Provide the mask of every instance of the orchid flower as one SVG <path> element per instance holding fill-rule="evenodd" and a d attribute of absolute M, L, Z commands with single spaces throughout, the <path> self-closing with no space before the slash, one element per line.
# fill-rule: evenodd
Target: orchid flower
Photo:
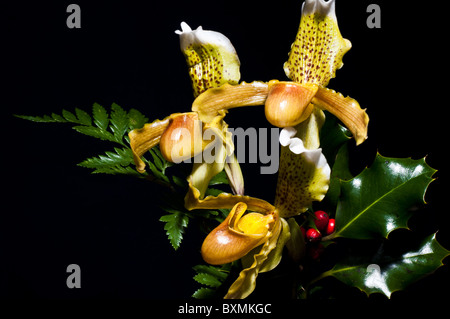
<path fill-rule="evenodd" d="M 194 162 L 191 174 L 188 178 L 189 188 L 185 198 L 185 208 L 190 209 L 231 209 L 229 216 L 205 238 L 201 251 L 205 261 L 214 265 L 224 264 L 241 259 L 244 268 L 224 298 L 245 298 L 255 289 L 257 274 L 275 268 L 280 261 L 285 244 L 292 256 L 299 255 L 298 235 L 299 228 L 293 217 L 306 211 L 314 201 L 321 201 L 328 190 L 330 179 L 330 168 L 320 148 L 319 133 L 325 118 L 323 110 L 329 111 L 342 121 L 353 134 L 358 145 L 367 138 L 368 116 L 355 100 L 325 88 L 331 78 L 342 65 L 342 57 L 351 47 L 350 41 L 342 38 L 339 30 L 335 13 L 335 0 L 306 0 L 303 5 L 300 26 L 284 68 L 286 75 L 293 81 L 279 81 L 240 83 L 239 58 L 229 39 L 220 33 L 199 28 L 192 30 L 185 22 L 181 24 L 182 31 L 175 31 L 180 37 L 180 47 L 186 59 L 195 97 L 191 112 L 172 114 L 162 120 L 157 120 L 129 133 L 134 158 L 138 172 L 145 172 L 145 164 L 141 157 L 151 148 L 159 143 L 162 155 L 169 161 L 177 162 L 203 155 L 200 160 Z M 244 195 L 244 184 L 241 170 L 234 154 L 234 146 L 224 118 L 229 109 L 237 107 L 264 105 L 266 118 L 273 125 L 282 128 L 280 135 L 281 152 L 279 173 L 275 198 L 273 205 L 265 200 Z M 225 169 L 234 194 L 223 193 L 217 196 L 205 196 L 205 192 L 212 177 Z M 214 161 L 207 161 L 204 155 L 214 149 Z"/>
<path fill-rule="evenodd" d="M 243 180 L 241 171 L 234 154 L 234 145 L 231 137 L 231 133 L 226 130 L 228 126 L 223 119 L 227 111 L 218 111 L 207 123 L 200 121 L 198 112 L 192 112 L 172 114 L 162 120 L 158 120 L 144 125 L 142 129 L 132 131 L 129 135 L 135 163 L 139 172 L 145 172 L 145 164 L 141 157 L 151 148 L 159 144 L 161 152 L 166 160 L 177 163 L 209 152 L 210 156 L 214 152 L 213 160 L 206 161 L 202 157 L 200 161 L 195 160 L 192 172 L 189 178 L 190 191 L 186 197 L 199 199 L 204 197 L 209 181 L 225 168 L 235 194 L 243 194 Z M 200 27 L 193 31 L 184 21 L 181 25 L 182 31 L 175 32 L 180 35 L 180 47 L 186 58 L 193 86 L 194 96 L 198 96 L 209 88 L 229 83 L 237 84 L 240 78 L 239 68 L 240 64 L 236 51 L 229 40 L 222 34 L 217 32 L 204 30 Z M 186 200 L 187 209 L 193 209 L 190 201 Z"/>
<path fill-rule="evenodd" d="M 351 43 L 340 34 L 335 13 L 335 0 L 326 1 L 320 0 L 306 0 L 303 4 L 299 30 L 290 51 L 288 60 L 284 65 L 285 74 L 293 81 L 272 80 L 267 83 L 262 82 L 242 83 L 238 85 L 226 84 L 216 88 L 211 88 L 196 98 L 191 109 L 198 113 L 201 121 L 208 124 L 217 114 L 236 107 L 264 105 L 266 118 L 273 125 L 282 128 L 280 139 L 281 146 L 280 165 L 275 201 L 274 203 L 284 217 L 294 216 L 306 211 L 313 201 L 321 201 L 328 190 L 330 169 L 320 149 L 319 133 L 325 118 L 323 109 L 333 114 L 352 132 L 358 146 L 367 138 L 368 117 L 365 111 L 361 109 L 357 101 L 327 88 L 328 81 L 335 76 L 335 71 L 343 66 L 342 58 L 351 47 Z"/>

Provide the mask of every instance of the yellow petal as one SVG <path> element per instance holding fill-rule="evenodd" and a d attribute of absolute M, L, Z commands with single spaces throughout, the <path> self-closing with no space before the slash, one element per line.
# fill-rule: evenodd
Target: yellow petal
<path fill-rule="evenodd" d="M 259 271 L 261 273 L 267 272 L 272 270 L 277 267 L 281 260 L 283 253 L 284 247 L 291 237 L 291 233 L 289 225 L 284 218 L 280 218 L 281 224 L 281 231 L 278 237 L 277 241 L 276 246 L 269 254 L 266 260 L 262 265 Z"/>
<path fill-rule="evenodd" d="M 259 273 L 267 272 L 272 270 L 278 265 L 281 260 L 283 253 L 284 248 L 290 240 L 291 236 L 290 224 L 284 219 L 280 217 L 281 225 L 281 231 L 278 237 L 277 241 L 276 246 L 268 255 L 266 260 L 260 265 Z M 241 258 L 242 268 L 250 268 L 254 262 L 254 256 L 260 253 L 262 247 L 256 247 L 245 256 Z"/>
<path fill-rule="evenodd" d="M 330 112 L 340 119 L 343 123 L 352 133 L 356 141 L 356 144 L 359 145 L 367 139 L 367 135 L 369 118 L 364 109 L 361 109 L 359 103 L 355 100 L 349 97 L 345 97 L 341 94 L 326 88 L 319 88 L 315 96 L 312 101 L 313 104 L 322 109 Z"/>
<path fill-rule="evenodd" d="M 226 151 L 225 147 L 221 144 L 216 144 L 215 152 L 214 156 L 210 162 L 203 161 L 199 163 L 194 162 L 192 171 L 188 179 L 190 187 L 195 189 L 199 191 L 198 198 L 203 198 L 208 187 L 210 180 L 216 175 L 221 172 L 224 168 L 226 156 Z"/>
<path fill-rule="evenodd" d="M 308 118 L 313 110 L 313 106 L 310 103 L 318 88 L 317 85 L 307 83 L 303 84 L 291 82 L 281 82 L 274 80 L 269 82 L 269 92 L 265 104 L 265 112 L 266 118 L 273 126 L 282 127 L 295 126 Z"/>
<path fill-rule="evenodd" d="M 231 189 L 232 187 L 233 194 L 239 195 L 243 195 L 244 193 L 244 180 L 242 172 L 238 161 L 234 153 L 228 157 L 225 166 L 225 171 L 230 184 Z"/>
<path fill-rule="evenodd" d="M 129 133 L 130 144 L 133 154 L 133 156 L 137 171 L 141 173 L 145 172 L 145 164 L 141 158 L 146 152 L 159 143 L 162 135 L 168 126 L 170 120 L 173 115 L 171 115 L 162 120 L 155 120 L 154 122 L 145 124 L 143 128 L 134 130 Z"/>
<path fill-rule="evenodd" d="M 296 129 L 290 128 L 294 137 L 288 136 L 289 141 L 284 141 L 288 129 L 284 129 L 280 134 L 280 143 L 282 144 L 280 158 L 280 164 L 276 191 L 276 195 L 274 203 L 279 211 L 281 217 L 285 218 L 297 215 L 306 211 L 311 205 L 313 201 L 321 201 L 324 197 L 329 188 L 330 176 L 330 168 L 321 150 L 317 148 L 319 145 L 319 132 L 324 120 L 324 116 L 321 110 L 315 109 L 308 120 L 296 126 Z M 304 137 L 304 141 L 300 139 Z"/>
<path fill-rule="evenodd" d="M 236 228 L 240 230 L 243 233 L 247 235 L 254 234 L 259 235 L 266 234 L 268 230 L 270 222 L 274 221 L 272 215 L 263 215 L 259 213 L 248 213 L 240 219 L 238 223 L 236 224 Z"/>
<path fill-rule="evenodd" d="M 226 84 L 220 87 L 210 89 L 198 96 L 195 100 L 192 107 L 192 111 L 198 112 L 201 120 L 205 123 L 209 123 L 217 116 L 221 113 L 229 109 L 244 106 L 249 106 L 264 105 L 268 92 L 268 83 L 258 82 L 246 83 L 244 82 L 238 85 L 232 85 Z"/>
<path fill-rule="evenodd" d="M 180 47 L 186 59 L 188 66 L 194 92 L 194 96 L 198 96 L 201 93 L 212 87 L 217 87 L 225 83 L 238 84 L 240 77 L 240 73 L 239 69 L 240 65 L 239 59 L 235 50 L 229 39 L 222 34 L 218 32 L 204 30 L 200 27 L 193 31 L 184 21 L 181 25 L 182 31 L 176 31 L 180 36 Z"/>
<path fill-rule="evenodd" d="M 284 69 L 287 76 L 295 82 L 302 83 L 312 83 L 323 86 L 327 85 L 330 79 L 334 77 L 336 70 L 342 67 L 342 59 L 344 55 L 351 47 L 351 42 L 341 36 L 337 22 L 335 12 L 335 0 L 331 0 L 327 2 L 320 0 L 306 0 L 303 6 L 300 24 L 298 32 L 295 41 L 292 45 L 288 60 L 284 65 Z"/>
<path fill-rule="evenodd" d="M 210 124 L 205 124 L 203 132 L 203 152 L 194 158 L 194 164 L 190 175 L 188 179 L 190 187 L 199 191 L 199 198 L 203 198 L 210 181 L 214 176 L 223 171 L 226 163 L 226 157 L 234 151 L 234 145 L 229 132 L 227 130 L 227 124 L 222 120 L 224 116 L 216 116 Z"/>
<path fill-rule="evenodd" d="M 254 248 L 265 241 L 270 229 L 275 223 L 276 214 L 263 215 L 258 213 L 250 213 L 243 216 L 247 209 L 246 203 L 237 203 L 230 212 L 227 218 L 206 237 L 203 243 L 201 250 L 202 256 L 205 261 L 211 264 L 216 265 L 228 263 L 241 258 Z M 249 220 L 257 221 L 258 227 L 250 226 Z"/>
<path fill-rule="evenodd" d="M 223 193 L 216 196 L 208 196 L 202 199 L 200 196 L 201 194 L 198 188 L 195 188 L 190 181 L 188 192 L 185 197 L 185 208 L 189 210 L 198 209 L 231 209 L 235 205 L 240 202 L 246 203 L 249 210 L 262 213 L 267 213 L 275 210 L 275 207 L 266 201 L 261 199 L 244 195 L 234 195 L 227 193 Z"/>
<path fill-rule="evenodd" d="M 262 246 L 260 252 L 254 255 L 254 260 L 251 266 L 241 271 L 239 276 L 236 281 L 232 284 L 224 298 L 227 299 L 243 299 L 250 295 L 254 291 L 256 284 L 256 279 L 259 273 L 261 268 L 268 257 L 271 251 L 277 247 L 278 236 L 279 237 L 282 229 L 282 225 L 281 218 L 278 218 L 273 228 L 266 237 L 266 240 Z"/>
<path fill-rule="evenodd" d="M 226 149 L 227 156 L 230 156 L 234 151 L 234 145 L 231 132 L 228 131 L 228 125 L 223 119 L 227 113 L 224 112 L 219 112 L 219 114 L 213 118 L 210 122 L 203 124 L 203 136 L 204 144 L 203 148 L 205 149 L 213 147 L 215 143 L 224 145 Z M 215 142 L 213 143 L 209 143 L 213 141 Z"/>

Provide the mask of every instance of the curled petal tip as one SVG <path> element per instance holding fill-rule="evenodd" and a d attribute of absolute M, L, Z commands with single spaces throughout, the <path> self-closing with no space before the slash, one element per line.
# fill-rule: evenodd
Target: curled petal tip
<path fill-rule="evenodd" d="M 342 121 L 345 126 L 351 131 L 355 139 L 357 145 L 363 143 L 367 138 L 369 118 L 365 109 L 362 109 L 357 101 L 349 97 L 345 97 L 341 94 L 326 88 L 320 88 L 311 102 L 321 109 L 326 110 L 333 114 Z"/>
<path fill-rule="evenodd" d="M 290 143 L 291 138 L 294 137 L 297 131 L 296 130 L 294 127 L 286 127 L 281 130 L 279 137 L 280 144 L 283 146 L 288 146 Z"/>
<path fill-rule="evenodd" d="M 160 142 L 162 135 L 167 128 L 169 124 L 170 120 L 170 116 L 162 120 L 156 120 L 151 123 L 147 123 L 140 129 L 135 129 L 129 133 L 130 145 L 133 154 L 133 158 L 138 172 L 143 173 L 145 172 L 145 164 L 141 157 L 149 150 Z"/>
<path fill-rule="evenodd" d="M 335 0 L 323 1 L 325 0 L 307 0 L 303 3 L 302 10 L 302 14 L 307 14 L 318 13 L 335 18 L 336 20 L 335 9 Z"/>
<path fill-rule="evenodd" d="M 201 93 L 212 87 L 217 87 L 223 84 L 228 83 L 237 84 L 240 78 L 240 70 L 239 72 L 240 63 L 236 51 L 228 38 L 221 33 L 213 31 L 205 30 L 200 26 L 193 31 L 185 22 L 181 22 L 181 30 L 174 31 L 180 36 L 180 46 L 181 50 L 185 56 L 189 69 L 189 73 L 191 78 L 194 91 L 194 96 L 198 96 Z"/>
<path fill-rule="evenodd" d="M 181 30 L 176 30 L 175 33 L 179 35 L 180 35 L 186 32 L 191 32 L 192 30 L 189 25 L 185 22 L 183 22 L 185 21 L 181 22 L 181 29 L 183 30 L 179 31 Z"/>
<path fill-rule="evenodd" d="M 311 162 L 314 163 L 317 168 L 326 168 L 324 167 L 330 168 L 325 157 L 322 153 L 322 148 L 314 149 L 309 150 L 305 148 L 303 141 L 299 138 L 295 137 L 297 130 L 292 127 L 288 127 L 283 129 L 280 133 L 279 141 L 282 146 L 288 146 L 292 153 L 299 155 L 304 153 L 305 158 Z"/>

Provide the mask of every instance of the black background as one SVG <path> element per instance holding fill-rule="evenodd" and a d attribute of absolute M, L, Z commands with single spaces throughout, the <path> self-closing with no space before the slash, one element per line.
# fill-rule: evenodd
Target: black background
<path fill-rule="evenodd" d="M 94 101 L 108 107 L 114 102 L 126 109 L 137 108 L 151 119 L 162 118 L 173 112 L 188 112 L 193 98 L 184 60 L 175 31 L 184 20 L 193 28 L 202 25 L 204 29 L 219 31 L 231 40 L 240 57 L 242 81 L 286 79 L 282 67 L 296 34 L 300 17 L 301 0 L 280 0 L 273 2 L 230 0 L 224 2 L 196 1 L 75 1 L 81 8 L 81 29 L 69 29 L 66 25 L 68 1 L 27 1 L 3 6 L 2 11 L 2 141 L 3 201 L 0 226 L 1 250 L 0 296 L 24 298 L 112 298 L 167 299 L 188 298 L 198 286 L 192 279 L 194 273 L 191 267 L 201 262 L 199 250 L 204 235 L 198 232 L 195 222 L 188 228 L 180 249 L 174 252 L 159 221 L 162 212 L 155 206 L 158 190 L 156 186 L 130 178 L 89 174 L 89 170 L 76 166 L 81 160 L 111 149 L 111 145 L 79 134 L 63 124 L 38 124 L 15 118 L 13 114 L 42 115 L 80 108 L 90 112 Z M 357 99 L 370 116 L 369 139 L 357 148 L 352 145 L 352 169 L 355 174 L 372 163 L 377 150 L 384 156 L 421 158 L 427 155 L 427 162 L 439 171 L 427 194 L 427 210 L 411 220 L 413 230 L 424 224 L 427 235 L 439 228 L 438 239 L 448 249 L 450 230 L 446 197 L 448 164 L 446 158 L 448 118 L 446 114 L 446 57 L 443 39 L 444 25 L 440 12 L 423 10 L 419 1 L 401 5 L 386 1 L 338 1 L 336 9 L 341 32 L 354 46 L 344 58 L 344 65 L 327 87 Z M 406 300 L 413 297 L 449 296 L 441 287 L 449 282 L 449 267 L 443 267 L 430 277 L 393 296 L 393 300 Z M 273 200 L 276 175 L 259 175 L 259 164 L 243 164 L 247 194 Z M 265 120 L 262 109 L 234 109 L 226 118 L 231 127 L 270 127 Z M 367 5 L 375 2 L 381 6 L 381 29 L 369 29 L 366 25 Z M 82 272 L 81 289 L 68 289 L 66 267 L 73 263 L 80 265 Z M 355 290 L 350 296 L 363 295 Z M 380 295 L 369 297 L 381 301 Z"/>

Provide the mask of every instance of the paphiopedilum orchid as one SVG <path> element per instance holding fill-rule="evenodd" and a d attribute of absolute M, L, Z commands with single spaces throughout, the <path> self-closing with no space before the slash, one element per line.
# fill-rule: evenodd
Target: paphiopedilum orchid
<path fill-rule="evenodd" d="M 186 209 L 231 209 L 228 217 L 207 236 L 202 246 L 202 256 L 207 263 L 218 265 L 242 259 L 244 269 L 229 290 L 225 298 L 245 298 L 254 290 L 258 273 L 270 270 L 277 266 L 281 258 L 283 247 L 287 244 L 292 256 L 299 255 L 299 245 L 292 241 L 300 237 L 290 235 L 300 232 L 294 219 L 286 219 L 303 213 L 316 201 L 322 200 L 328 190 L 330 178 L 330 168 L 320 148 L 319 133 L 325 118 L 323 110 L 329 111 L 342 121 L 353 134 L 358 145 L 367 138 L 368 117 L 355 100 L 324 88 L 342 65 L 342 57 L 351 47 L 350 42 L 341 36 L 335 14 L 335 1 L 307 0 L 303 3 L 300 27 L 283 70 L 292 81 L 279 81 L 240 83 L 239 59 L 229 39 L 217 32 L 204 30 L 200 27 L 194 31 L 185 23 L 181 23 L 182 31 L 175 31 L 180 37 L 180 46 L 188 65 L 195 98 L 191 112 L 173 114 L 162 120 L 157 120 L 131 132 L 129 138 L 138 172 L 145 172 L 145 164 L 141 157 L 151 148 L 159 143 L 162 155 L 169 161 L 178 162 L 203 155 L 214 148 L 214 161 L 207 161 L 204 157 L 194 162 L 192 172 L 188 178 L 189 188 L 185 198 Z M 244 195 L 244 186 L 242 174 L 234 153 L 234 146 L 224 118 L 230 108 L 264 105 L 266 118 L 272 125 L 282 128 L 280 135 L 281 151 L 279 173 L 275 198 L 273 205 L 264 200 Z M 225 169 L 234 194 L 223 193 L 217 196 L 204 196 L 211 178 Z M 255 107 L 255 112 L 263 111 Z"/>

